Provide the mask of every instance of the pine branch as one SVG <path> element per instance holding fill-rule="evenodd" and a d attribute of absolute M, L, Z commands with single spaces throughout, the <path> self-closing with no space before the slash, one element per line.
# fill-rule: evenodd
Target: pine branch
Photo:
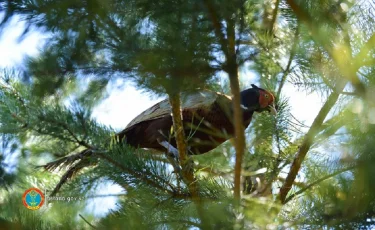
<path fill-rule="evenodd" d="M 326 180 L 344 172 L 349 171 L 354 169 L 359 166 L 357 165 L 353 166 L 352 166 L 345 168 L 341 169 L 333 173 L 327 175 L 315 181 L 310 184 L 306 185 L 307 186 L 303 188 L 294 193 L 285 199 L 284 205 L 290 201 L 295 197 L 303 193 L 309 189 L 325 180 Z"/>
<path fill-rule="evenodd" d="M 31 130 L 40 135 L 45 136 L 49 136 L 62 140 L 73 143 L 76 143 L 76 140 L 66 137 L 57 133 L 54 133 L 46 132 L 39 128 L 33 127 L 35 126 L 30 126 L 30 124 L 21 117 L 14 113 L 12 114 L 11 114 L 14 119 L 20 123 L 21 123 L 22 127 L 20 128 L 27 128 Z M 43 117 L 38 117 L 41 118 Z"/>
<path fill-rule="evenodd" d="M 307 153 L 310 149 L 313 143 L 315 137 L 321 128 L 322 124 L 332 107 L 334 106 L 338 99 L 341 91 L 343 90 L 347 83 L 346 81 L 344 82 L 338 82 L 340 83 L 337 87 L 337 91 L 334 91 L 330 94 L 325 103 L 320 110 L 318 114 L 315 118 L 310 128 L 306 134 L 302 143 L 293 161 L 286 179 L 283 185 L 280 189 L 279 196 L 280 201 L 284 204 L 287 195 L 290 190 L 299 171 L 301 167 L 303 161 Z"/>
<path fill-rule="evenodd" d="M 59 183 L 55 187 L 52 193 L 52 195 L 56 194 L 64 184 L 81 170 L 98 162 L 97 159 L 102 158 L 119 168 L 124 172 L 129 174 L 134 177 L 157 189 L 162 191 L 166 191 L 164 186 L 160 186 L 157 182 L 154 182 L 146 177 L 150 175 L 142 175 L 142 173 L 138 173 L 128 167 L 123 167 L 119 164 L 108 157 L 103 151 L 99 151 L 96 147 L 89 144 L 87 142 L 80 139 L 67 124 L 55 120 L 50 118 L 42 117 L 42 121 L 57 127 L 61 128 L 67 132 L 71 138 L 70 137 L 68 141 L 76 143 L 87 148 L 81 152 L 68 156 L 62 158 L 55 161 L 49 163 L 43 166 L 47 170 L 52 171 L 58 168 L 64 167 L 68 169 L 60 179 Z M 167 189 L 167 191 L 171 196 L 175 197 L 179 193 L 175 187 L 162 178 L 158 177 L 157 180 L 162 181 L 171 189 Z M 49 132 L 43 132 L 43 135 L 50 135 Z M 154 179 L 158 175 L 152 175 Z M 60 136 L 55 138 L 61 138 Z"/>
<path fill-rule="evenodd" d="M 66 123 L 61 122 L 51 119 L 50 119 L 46 117 L 39 117 L 43 120 L 48 122 L 52 124 L 55 124 L 59 126 L 63 127 L 63 129 L 65 129 L 77 144 L 85 147 L 89 149 L 93 149 L 93 147 L 83 140 L 80 140 L 69 127 Z"/>
<path fill-rule="evenodd" d="M 88 148 L 80 152 L 57 160 L 49 163 L 43 166 L 47 170 L 51 171 L 57 168 L 65 167 L 69 167 L 68 169 L 61 178 L 59 182 L 56 186 L 52 193 L 52 195 L 56 194 L 65 183 L 80 171 L 86 167 L 91 166 L 97 162 L 95 159 L 99 158 L 103 158 L 108 161 L 115 166 L 121 169 L 123 172 L 128 173 L 134 177 L 143 181 L 147 184 L 160 190 L 165 192 L 165 189 L 161 186 L 151 180 L 147 178 L 147 175 L 142 175 L 127 167 L 123 167 L 119 164 L 108 157 L 104 153 L 100 151 L 95 147 L 90 145 L 86 142 L 79 139 L 68 126 L 64 123 L 49 119 L 43 120 L 54 125 L 58 124 L 59 127 L 63 127 L 72 137 L 74 142 Z M 171 189 L 166 191 L 173 196 L 177 195 L 177 190 L 174 186 L 169 183 L 166 183 Z M 157 178 L 161 181 L 167 182 L 161 178 Z M 154 177 L 157 175 L 153 175 Z"/>
<path fill-rule="evenodd" d="M 353 60 L 351 48 L 348 39 L 344 39 L 344 42 L 341 44 L 337 44 L 331 49 L 332 45 L 327 42 L 327 39 L 320 34 L 318 28 L 314 22 L 315 21 L 308 12 L 307 12 L 301 7 L 293 0 L 285 0 L 289 6 L 293 11 L 298 19 L 304 23 L 309 29 L 314 40 L 320 44 L 325 50 L 333 60 L 338 68 L 342 76 L 352 83 L 359 95 L 363 97 L 366 95 L 366 87 L 360 80 L 356 74 L 359 68 L 363 65 L 362 61 L 364 56 L 366 56 L 368 52 L 375 42 L 375 33 L 362 48 L 359 54 L 354 58 L 355 62 L 351 61 Z M 348 31 L 344 31 L 346 37 L 348 37 L 347 32 Z"/>
<path fill-rule="evenodd" d="M 177 190 L 172 184 L 168 183 L 170 190 L 165 188 L 157 183 L 153 180 L 149 178 L 148 179 L 148 175 L 144 175 L 142 172 L 138 172 L 133 170 L 130 168 L 126 167 L 114 160 L 109 157 L 106 154 L 100 153 L 98 151 L 97 156 L 105 160 L 114 166 L 120 169 L 122 172 L 127 173 L 133 176 L 138 179 L 142 180 L 143 181 L 147 184 L 161 191 L 165 191 L 169 194 L 171 195 L 175 195 L 177 192 Z M 165 181 L 162 178 L 157 178 L 162 180 Z"/>
<path fill-rule="evenodd" d="M 283 204 L 284 203 L 287 195 L 290 190 L 297 175 L 304 159 L 311 146 L 316 135 L 320 129 L 323 122 L 331 108 L 336 102 L 340 94 L 347 83 L 347 81 L 341 81 L 336 85 L 336 89 L 332 92 L 318 114 L 309 130 L 306 134 L 303 142 L 292 164 L 285 182 L 281 188 L 279 194 L 279 198 Z M 357 91 L 363 93 L 360 95 L 365 95 L 365 88 L 356 75 L 358 67 L 351 64 L 352 54 L 351 56 L 350 44 L 339 45 L 338 47 L 345 48 L 346 55 L 338 57 L 326 42 L 319 40 L 316 27 L 314 26 L 313 21 L 308 13 L 306 12 L 292 0 L 287 0 L 287 2 L 298 18 L 306 24 L 312 33 L 313 37 L 322 45 L 334 61 L 337 66 L 344 77 L 354 85 Z"/>

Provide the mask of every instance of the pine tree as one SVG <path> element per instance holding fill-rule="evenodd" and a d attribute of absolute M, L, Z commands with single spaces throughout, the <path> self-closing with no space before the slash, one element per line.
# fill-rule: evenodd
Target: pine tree
<path fill-rule="evenodd" d="M 59 168 L 62 172 L 57 177 L 41 170 L 33 173 L 38 182 L 49 179 L 44 185 L 51 193 L 88 195 L 101 181 L 110 181 L 123 187 L 126 192 L 119 200 L 119 207 L 110 214 L 87 225 L 82 218 L 80 223 L 88 229 L 92 223 L 99 228 L 198 228 L 209 229 L 298 227 L 311 228 L 369 228 L 373 227 L 374 205 L 372 173 L 375 106 L 373 102 L 374 38 L 374 1 L 300 1 L 296 0 L 274 1 L 239 0 L 233 1 L 205 0 L 201 2 L 191 1 L 86 1 L 66 0 L 40 1 L 11 0 L 1 3 L 5 10 L 3 26 L 15 15 L 21 15 L 27 26 L 24 34 L 35 27 L 52 33 L 40 57 L 28 59 L 24 78 L 14 78 L 17 73 L 4 73 L 0 86 L 0 131 L 3 136 L 3 152 L 21 151 L 17 174 L 7 173 L 1 167 L 2 183 L 13 189 L 23 190 L 18 184 L 27 180 L 20 170 L 32 171 L 27 164 L 48 158 L 47 169 L 53 171 Z M 159 95 L 168 95 L 173 112 L 174 130 L 181 130 L 180 92 L 205 88 L 229 90 L 235 103 L 236 137 L 233 149 L 229 142 L 204 155 L 191 157 L 186 154 L 185 133 L 175 131 L 184 174 L 180 176 L 169 169 L 170 162 L 164 157 L 145 150 L 131 148 L 113 138 L 114 130 L 97 123 L 89 117 L 99 97 L 103 97 L 107 83 L 116 79 L 132 80 L 141 88 Z M 239 76 L 247 67 L 256 72 L 263 87 L 272 90 L 277 97 L 279 114 L 276 118 L 266 115 L 255 117 L 245 135 L 240 121 L 239 96 L 240 87 Z M 291 115 L 289 101 L 283 93 L 286 83 L 306 93 L 320 92 L 323 104 L 311 125 L 299 121 Z M 31 220 L 13 216 L 5 207 L 0 212 L 0 217 L 10 225 L 24 226 L 30 221 L 40 229 L 58 226 L 56 222 L 35 218 Z M 226 75 L 226 85 L 216 84 L 222 73 Z M 82 207 L 70 206 L 69 213 L 76 215 Z M 2 203 L 12 204 L 9 193 L 1 190 L 7 200 Z M 90 76 L 90 85 L 82 85 L 80 80 Z M 75 99 L 68 107 L 64 102 L 67 97 Z M 240 192 L 240 176 L 244 176 L 242 196 Z"/>

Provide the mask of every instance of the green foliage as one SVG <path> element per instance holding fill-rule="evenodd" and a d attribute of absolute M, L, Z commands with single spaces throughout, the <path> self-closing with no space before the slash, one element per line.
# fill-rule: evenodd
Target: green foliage
<path fill-rule="evenodd" d="M 373 155 L 375 132 L 374 79 L 374 1 L 306 1 L 292 0 L 278 1 L 236 0 L 174 1 L 62 0 L 44 1 L 8 0 L 0 3 L 5 10 L 2 27 L 14 16 L 19 14 L 27 25 L 24 36 L 33 28 L 46 30 L 50 35 L 40 55 L 27 60 L 26 81 L 16 72 L 5 71 L 0 81 L 0 129 L 2 145 L 0 151 L 0 185 L 9 190 L 1 189 L 0 227 L 41 229 L 70 228 L 92 228 L 78 215 L 87 203 L 69 204 L 55 203 L 39 212 L 32 212 L 22 207 L 19 201 L 23 191 L 31 186 L 40 186 L 62 195 L 93 196 L 99 185 L 108 181 L 123 188 L 125 193 L 118 197 L 117 207 L 100 219 L 87 214 L 90 223 L 98 228 L 109 229 L 183 229 L 210 226 L 214 229 L 333 228 L 337 229 L 360 228 L 374 228 L 374 159 Z M 246 135 L 245 162 L 243 166 L 244 188 L 240 206 L 235 206 L 231 195 L 235 153 L 230 141 L 203 156 L 194 156 L 194 166 L 201 202 L 198 206 L 187 186 L 173 170 L 167 158 L 150 150 L 133 149 L 110 139 L 115 131 L 94 121 L 90 116 L 97 102 L 107 94 L 109 83 L 132 80 L 141 89 L 161 95 L 205 88 L 214 89 L 229 94 L 229 84 L 221 77 L 230 74 L 234 65 L 236 73 L 247 68 L 257 74 L 259 85 L 275 93 L 279 115 L 255 114 Z M 313 124 L 302 122 L 293 116 L 292 106 L 285 90 L 286 85 L 302 92 L 319 95 L 323 103 Z M 280 189 L 292 174 L 297 177 L 290 186 L 285 200 L 279 203 Z M 5 162 L 9 155 L 16 159 L 16 169 L 11 171 Z M 33 169 L 34 165 L 48 164 L 53 173 Z M 303 105 L 298 109 L 303 110 L 312 105 Z M 303 163 L 295 171 L 297 162 Z M 62 211 L 68 218 L 60 217 Z"/>

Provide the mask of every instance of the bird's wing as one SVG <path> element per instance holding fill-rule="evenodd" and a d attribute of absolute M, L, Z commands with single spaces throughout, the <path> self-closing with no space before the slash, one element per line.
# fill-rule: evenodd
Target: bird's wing
<path fill-rule="evenodd" d="M 182 94 L 181 97 L 182 104 L 181 106 L 183 110 L 186 109 L 195 109 L 199 108 L 202 109 L 209 108 L 221 95 L 225 95 L 220 93 L 206 90 L 203 90 L 205 91 L 201 91 L 187 94 Z"/>
<path fill-rule="evenodd" d="M 182 93 L 181 98 L 181 102 L 182 100 L 181 106 L 183 110 L 188 109 L 195 109 L 199 108 L 202 109 L 209 108 L 218 98 L 223 96 L 231 99 L 229 96 L 219 93 L 206 90 L 190 93 Z M 129 123 L 125 129 L 126 130 L 130 128 L 139 123 L 146 121 L 153 120 L 167 116 L 171 116 L 171 107 L 167 98 L 146 110 L 140 114 Z"/>
<path fill-rule="evenodd" d="M 126 127 L 126 129 L 127 129 L 135 125 L 144 121 L 157 119 L 160 118 L 161 118 L 171 113 L 171 108 L 168 99 L 164 99 L 146 110 L 133 119 Z"/>

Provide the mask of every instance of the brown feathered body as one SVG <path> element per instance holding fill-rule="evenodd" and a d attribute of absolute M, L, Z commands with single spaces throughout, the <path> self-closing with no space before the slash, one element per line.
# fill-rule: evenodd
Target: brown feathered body
<path fill-rule="evenodd" d="M 209 151 L 215 148 L 223 142 L 234 136 L 233 115 L 232 101 L 231 97 L 219 93 L 208 91 L 200 91 L 200 92 L 181 94 L 181 105 L 184 129 L 188 141 L 189 154 L 201 154 Z M 123 131 L 117 134 L 117 137 L 129 144 L 138 148 L 149 148 L 171 153 L 176 156 L 176 143 L 174 137 L 171 111 L 171 107 L 167 99 L 156 104 L 133 119 Z M 274 101 L 274 96 L 269 92 L 254 85 L 252 87 L 241 92 L 241 106 L 243 110 L 243 124 L 246 128 L 250 123 L 254 111 L 258 112 L 269 111 L 276 116 L 276 111 L 273 105 Z M 95 153 L 94 149 L 88 148 L 78 153 L 70 155 L 49 163 L 43 166 L 46 170 L 54 170 L 59 167 L 69 167 L 52 193 L 52 195 L 56 193 L 63 184 L 76 173 L 92 163 L 90 157 Z M 175 152 L 169 152 L 171 145 L 174 147 Z"/>
<path fill-rule="evenodd" d="M 201 154 L 210 151 L 228 139 L 233 137 L 234 131 L 233 120 L 232 101 L 231 97 L 220 93 L 209 91 L 200 91 L 195 93 L 181 94 L 181 106 L 183 119 L 183 123 L 185 134 L 189 148 L 189 154 Z M 139 148 L 149 148 L 163 151 L 167 150 L 159 144 L 160 141 L 168 141 L 172 146 L 177 147 L 173 133 L 173 124 L 172 120 L 171 107 L 167 98 L 151 107 L 133 119 L 123 131 L 118 134 L 119 138 L 132 146 Z M 250 123 L 253 111 L 247 110 L 243 110 L 244 126 L 247 127 Z"/>

